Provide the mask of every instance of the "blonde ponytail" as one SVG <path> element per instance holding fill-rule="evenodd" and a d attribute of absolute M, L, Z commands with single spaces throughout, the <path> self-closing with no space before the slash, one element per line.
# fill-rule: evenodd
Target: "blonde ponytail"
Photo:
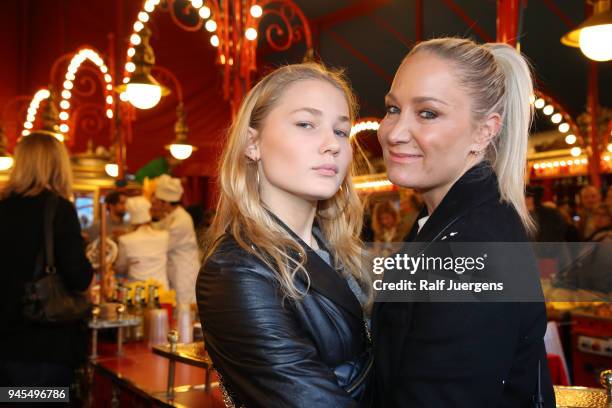
<path fill-rule="evenodd" d="M 530 96 L 533 95 L 533 82 L 530 68 L 527 62 L 521 54 L 513 48 L 505 44 L 495 43 L 486 46 L 492 52 L 499 69 L 503 72 L 505 93 L 502 99 L 503 125 L 500 133 L 494 143 L 495 153 L 494 168 L 498 178 L 500 191 L 502 200 L 509 202 L 515 207 L 527 230 L 533 232 L 535 225 L 526 207 L 524 196 L 525 192 L 526 166 L 529 130 L 533 116 L 533 109 L 529 101 Z"/>

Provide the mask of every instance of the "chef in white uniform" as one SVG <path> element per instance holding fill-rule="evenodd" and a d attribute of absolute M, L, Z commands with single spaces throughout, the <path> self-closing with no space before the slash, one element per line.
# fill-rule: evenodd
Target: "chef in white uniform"
<path fill-rule="evenodd" d="M 182 304 L 195 303 L 195 283 L 200 266 L 199 255 L 193 221 L 191 217 L 180 204 L 183 190 L 180 180 L 164 174 L 156 180 L 156 189 L 152 201 L 153 211 L 160 219 L 156 227 L 168 231 L 170 235 L 168 251 L 168 266 L 167 270 L 170 287 L 176 291 L 177 303 Z"/>
<path fill-rule="evenodd" d="M 130 223 L 136 229 L 119 237 L 119 248 L 118 257 L 115 263 L 115 270 L 120 273 L 127 272 L 129 279 L 145 281 L 150 277 L 160 282 L 166 290 L 169 288 L 167 270 L 167 258 L 170 236 L 168 231 L 155 229 L 152 224 L 150 212 L 151 204 L 144 196 L 127 198 L 126 207 L 130 217 Z"/>

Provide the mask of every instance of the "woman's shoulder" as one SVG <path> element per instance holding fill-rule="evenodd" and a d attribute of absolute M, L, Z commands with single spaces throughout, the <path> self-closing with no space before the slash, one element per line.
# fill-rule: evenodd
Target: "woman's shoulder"
<path fill-rule="evenodd" d="M 489 200 L 471 209 L 460 219 L 455 228 L 462 236 L 461 240 L 467 242 L 467 241 L 480 242 L 484 241 L 491 242 L 524 242 L 529 240 L 525 228 L 519 215 L 515 208 L 509 203 L 503 201 L 497 200 Z"/>
<path fill-rule="evenodd" d="M 248 251 L 238 243 L 236 239 L 230 234 L 225 234 L 219 238 L 214 250 L 205 260 L 202 266 L 202 272 L 213 271 L 217 273 L 229 272 L 234 273 L 253 273 L 269 277 L 273 277 L 273 271 L 258 257 L 253 253 Z"/>

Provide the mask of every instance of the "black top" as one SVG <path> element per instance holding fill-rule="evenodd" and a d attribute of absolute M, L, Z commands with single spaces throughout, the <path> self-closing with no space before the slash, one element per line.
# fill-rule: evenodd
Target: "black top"
<path fill-rule="evenodd" d="M 375 362 L 374 407 L 454 407 L 533 407 L 532 398 L 536 393 L 538 377 L 538 361 L 541 365 L 541 388 L 545 407 L 555 407 L 555 400 L 548 369 L 543 339 L 547 322 L 544 303 L 375 303 L 373 315 L 373 329 Z M 457 242 L 527 242 L 528 238 L 517 212 L 511 205 L 501 202 L 496 175 L 487 162 L 474 167 L 456 182 L 419 232 L 415 223 L 408 240 L 423 242 L 438 242 L 442 239 Z M 524 255 L 526 259 L 535 259 L 531 253 Z M 428 215 L 425 209 L 418 218 Z"/>
<path fill-rule="evenodd" d="M 256 257 L 241 248 L 231 236 L 226 235 L 211 257 L 202 266 L 197 280 L 196 293 L 206 347 L 216 368 L 223 377 L 226 387 L 233 396 L 236 406 L 243 404 L 248 407 L 351 407 L 357 404 L 348 391 L 348 385 L 353 383 L 367 361 L 367 345 L 362 311 L 359 303 L 342 276 L 299 239 L 307 252 L 306 268 L 310 278 L 310 289 L 299 303 L 283 299 L 274 271 Z M 306 291 L 306 284 L 303 277 L 296 277 L 295 281 L 299 290 Z"/>
<path fill-rule="evenodd" d="M 1 341 L 0 360 L 9 361 L 41 361 L 75 365 L 85 356 L 87 341 L 85 329 L 78 324 L 57 324 L 50 326 L 42 326 L 26 323 L 21 314 L 25 283 L 33 278 L 36 258 L 43 244 L 43 223 L 45 200 L 50 193 L 46 191 L 36 196 L 26 197 L 13 195 L 0 201 L 0 286 L 2 293 L 0 304 L 0 337 Z M 85 255 L 77 213 L 72 203 L 64 198 L 59 198 L 53 224 L 54 228 L 54 248 L 57 273 L 63 277 L 65 286 L 71 290 L 80 291 L 86 290 L 93 276 L 92 268 Z"/>

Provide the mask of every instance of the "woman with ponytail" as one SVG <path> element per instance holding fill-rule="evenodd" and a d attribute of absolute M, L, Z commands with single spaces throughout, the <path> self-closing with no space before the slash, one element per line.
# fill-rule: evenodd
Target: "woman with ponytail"
<path fill-rule="evenodd" d="M 378 132 L 390 181 L 399 186 L 413 188 L 420 192 L 426 205 L 407 240 L 429 245 L 451 243 L 526 242 L 534 227 L 524 202 L 525 174 L 528 135 L 532 114 L 529 100 L 534 90 L 529 64 L 516 50 L 505 44 L 477 44 L 467 39 L 443 38 L 420 43 L 409 53 L 400 66 L 385 101 L 386 113 Z M 547 322 L 544 302 L 458 302 L 437 302 L 375 303 L 373 315 L 373 329 L 375 362 L 374 407 L 555 407 L 555 399 L 549 376 L 543 339 Z M 520 255 L 535 268 L 534 254 L 526 252 Z M 536 276 L 533 290 L 542 293 Z"/>

